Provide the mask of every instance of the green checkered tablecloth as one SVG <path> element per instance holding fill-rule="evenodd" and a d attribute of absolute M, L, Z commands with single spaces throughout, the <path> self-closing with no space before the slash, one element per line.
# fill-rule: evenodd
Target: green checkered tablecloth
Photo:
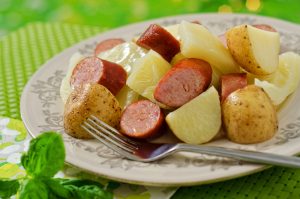
<path fill-rule="evenodd" d="M 47 60 L 64 49 L 81 40 L 96 34 L 103 30 L 103 28 L 74 25 L 53 23 L 55 24 L 32 23 L 0 39 L 0 115 L 13 118 L 20 119 L 20 112 L 19 103 L 22 90 L 28 80 L 35 71 Z M 300 198 L 300 170 L 283 168 L 278 167 L 274 167 L 265 171 L 248 176 L 232 180 L 206 185 L 190 187 L 181 187 L 172 198 L 179 199 L 222 198 Z"/>

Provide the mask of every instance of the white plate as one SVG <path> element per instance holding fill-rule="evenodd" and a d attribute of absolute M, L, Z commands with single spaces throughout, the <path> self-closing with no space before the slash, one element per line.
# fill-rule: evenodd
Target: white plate
<path fill-rule="evenodd" d="M 61 81 L 66 72 L 70 56 L 77 51 L 87 54 L 91 54 L 96 43 L 107 38 L 123 38 L 128 41 L 134 36 L 142 32 L 152 23 L 157 23 L 163 25 L 168 25 L 178 23 L 182 20 L 199 20 L 207 27 L 216 34 L 222 33 L 228 28 L 242 23 L 255 24 L 268 24 L 274 26 L 281 34 L 281 41 L 285 50 L 290 50 L 300 53 L 300 27 L 291 23 L 269 18 L 247 15 L 239 15 L 227 14 L 223 15 L 215 14 L 196 14 L 171 17 L 144 22 L 127 26 L 103 33 L 83 41 L 67 49 L 44 64 L 35 74 L 28 83 L 23 92 L 21 100 L 21 110 L 22 118 L 28 130 L 32 136 L 36 136 L 45 131 L 52 130 L 63 132 L 63 104 L 59 95 L 59 89 Z M 199 184 L 214 182 L 245 175 L 265 169 L 265 166 L 244 163 L 228 159 L 188 153 L 181 153 L 154 163 L 143 163 L 127 160 L 122 158 L 111 150 L 94 140 L 85 141 L 75 139 L 63 133 L 64 140 L 66 148 L 66 162 L 82 169 L 110 179 L 138 184 L 161 186 L 177 186 Z M 271 140 L 260 144 L 250 145 L 241 145 L 235 144 L 224 139 L 210 143 L 212 145 L 261 151 L 265 151 L 278 154 L 292 155 L 300 152 L 300 88 L 289 98 L 284 107 L 279 113 L 279 130 L 275 137 Z"/>

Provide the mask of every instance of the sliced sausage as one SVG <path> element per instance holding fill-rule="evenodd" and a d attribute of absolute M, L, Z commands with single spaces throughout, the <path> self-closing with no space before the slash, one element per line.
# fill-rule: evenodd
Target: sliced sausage
<path fill-rule="evenodd" d="M 163 58 L 170 62 L 175 55 L 180 52 L 180 45 L 178 41 L 166 30 L 160 26 L 156 24 L 151 24 L 148 28 L 140 37 L 137 41 L 136 43 L 140 46 L 147 49 L 151 49 L 155 51 L 160 54 Z"/>
<path fill-rule="evenodd" d="M 162 126 L 164 120 L 164 116 L 159 106 L 156 104 L 148 100 L 140 100 L 128 106 L 127 107 L 122 114 L 120 124 L 121 132 L 126 135 L 130 137 L 141 139 L 145 139 L 154 137 L 158 135 L 160 127 Z"/>
<path fill-rule="evenodd" d="M 277 30 L 271 26 L 266 24 L 253 24 L 255 25 L 251 25 L 259 29 L 273 32 L 277 32 Z"/>
<path fill-rule="evenodd" d="M 97 57 L 87 57 L 79 62 L 74 69 L 71 76 L 70 83 L 73 88 L 78 86 L 82 84 L 91 83 L 98 83 L 104 86 L 114 95 L 116 95 L 126 83 L 127 75 L 126 71 L 119 65 L 115 63 L 103 60 Z"/>
<path fill-rule="evenodd" d="M 95 56 L 96 56 L 100 53 L 108 50 L 111 49 L 116 46 L 125 42 L 125 40 L 118 38 L 114 39 L 108 39 L 103 41 L 98 44 L 97 45 L 94 51 Z"/>
<path fill-rule="evenodd" d="M 180 61 L 172 67 L 172 69 L 167 72 L 159 82 L 156 87 L 154 93 L 154 98 L 158 101 L 170 107 L 176 108 L 181 106 L 197 96 L 206 90 L 210 84 L 212 77 L 212 69 L 209 63 L 208 63 L 203 60 L 192 58 L 187 58 Z"/>
<path fill-rule="evenodd" d="M 240 89 L 246 86 L 247 86 L 247 74 L 245 73 L 232 73 L 230 74 L 222 75 L 220 79 L 220 90 L 221 102 L 223 102 L 227 97 L 229 95 L 236 90 Z"/>

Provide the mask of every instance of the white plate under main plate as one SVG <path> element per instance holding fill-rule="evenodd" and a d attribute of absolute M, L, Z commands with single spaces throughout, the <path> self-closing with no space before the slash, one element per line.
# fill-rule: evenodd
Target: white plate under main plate
<path fill-rule="evenodd" d="M 241 176 L 259 171 L 267 167 L 258 165 L 243 163 L 238 161 L 217 157 L 186 153 L 180 153 L 157 162 L 149 163 L 142 163 L 124 159 L 95 140 L 81 140 L 75 139 L 65 134 L 63 128 L 63 104 L 59 95 L 59 90 L 62 79 L 66 73 L 69 60 L 72 54 L 78 51 L 86 55 L 92 54 L 96 43 L 107 38 L 123 38 L 128 41 L 138 34 L 142 32 L 152 23 L 157 23 L 165 26 L 178 23 L 182 20 L 186 20 L 190 21 L 199 20 L 204 25 L 217 35 L 222 33 L 231 26 L 242 24 L 268 24 L 274 26 L 281 34 L 282 49 L 285 51 L 289 50 L 300 53 L 300 26 L 279 20 L 268 18 L 249 15 L 219 14 L 196 14 L 171 17 L 153 20 L 127 26 L 103 33 L 83 41 L 65 50 L 44 64 L 34 75 L 28 83 L 23 92 L 21 100 L 21 112 L 22 118 L 28 130 L 34 138 L 42 132 L 51 130 L 62 132 L 66 149 L 66 162 L 82 169 L 110 179 L 138 184 L 161 186 L 177 186 L 199 184 L 214 182 Z M 212 142 L 209 145 L 264 151 L 272 153 L 290 155 L 300 153 L 300 86 L 297 91 L 287 100 L 284 107 L 279 113 L 279 131 L 273 139 L 260 144 L 250 145 L 241 145 L 235 144 L 225 139 Z"/>

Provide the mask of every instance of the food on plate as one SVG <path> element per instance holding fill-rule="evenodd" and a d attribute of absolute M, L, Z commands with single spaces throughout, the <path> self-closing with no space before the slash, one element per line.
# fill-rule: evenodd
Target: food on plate
<path fill-rule="evenodd" d="M 277 32 L 277 30 L 273 27 L 267 24 L 253 24 L 255 25 L 251 25 L 253 26 L 259 29 L 260 29 L 273 32 Z"/>
<path fill-rule="evenodd" d="M 235 91 L 228 96 L 222 104 L 222 114 L 223 122 L 225 129 L 227 137 L 232 141 L 243 144 L 249 144 L 262 142 L 267 140 L 273 137 L 276 132 L 278 128 L 278 121 L 275 109 L 269 97 L 262 88 L 254 85 L 249 85 L 245 87 Z"/>
<path fill-rule="evenodd" d="M 163 113 L 158 105 L 148 100 L 141 100 L 136 102 L 135 102 L 128 106 L 126 108 L 122 114 L 120 124 L 121 133 L 134 138 L 143 139 L 152 138 L 156 136 L 160 133 L 159 131 L 162 126 L 164 121 L 164 117 Z"/>
<path fill-rule="evenodd" d="M 98 83 L 104 86 L 109 90 L 115 95 L 119 92 L 126 82 L 127 74 L 125 70 L 119 65 L 115 63 L 104 60 L 97 57 L 87 57 L 80 61 L 73 70 L 73 72 L 70 81 L 71 86 L 76 87 L 82 84 L 91 83 Z"/>
<path fill-rule="evenodd" d="M 180 61 L 171 68 L 161 79 L 157 85 L 154 92 L 154 97 L 157 101 L 170 107 L 175 108 L 179 107 L 191 100 L 200 94 L 207 89 L 211 82 L 212 76 L 212 70 L 209 63 L 205 61 L 199 59 L 191 58 L 187 58 Z"/>
<path fill-rule="evenodd" d="M 137 41 L 136 43 L 140 46 L 147 49 L 151 49 L 155 51 L 160 54 L 163 58 L 169 62 L 170 62 L 175 55 L 180 52 L 180 46 L 178 41 L 166 30 L 162 27 L 156 24 L 151 24 L 148 28 L 140 37 Z"/>
<path fill-rule="evenodd" d="M 179 24 L 163 27 L 153 24 L 137 39 L 127 42 L 122 39 L 111 39 L 105 40 L 98 45 L 93 57 L 87 57 L 77 53 L 71 57 L 67 74 L 62 82 L 60 91 L 63 101 L 67 101 L 65 105 L 64 120 L 64 126 L 67 133 L 75 138 L 92 138 L 79 126 L 87 117 L 92 114 L 121 131 L 124 135 L 139 139 L 155 138 L 164 131 L 170 131 L 184 142 L 194 144 L 206 143 L 225 136 L 232 141 L 241 144 L 255 144 L 272 138 L 278 129 L 278 122 L 276 108 L 292 93 L 296 90 L 300 80 L 300 57 L 297 53 L 289 52 L 279 55 L 279 32 L 268 24 L 241 25 L 230 28 L 226 33 L 217 37 L 201 24 L 183 21 Z"/>
<path fill-rule="evenodd" d="M 120 105 L 123 109 L 134 102 L 138 100 L 140 95 L 131 89 L 126 85 L 125 85 L 116 96 L 117 99 Z"/>
<path fill-rule="evenodd" d="M 176 64 L 183 59 L 188 58 L 186 57 L 181 53 L 177 53 L 179 54 L 176 54 L 173 58 L 170 63 L 172 64 L 170 65 L 175 65 Z"/>
<path fill-rule="evenodd" d="M 81 128 L 81 124 L 86 120 L 88 116 L 93 115 L 97 117 L 113 127 L 118 128 L 121 116 L 122 109 L 119 104 L 117 100 L 113 95 L 108 89 L 101 85 L 96 83 L 90 84 L 83 84 L 75 88 L 70 95 L 66 103 L 64 110 L 64 128 L 66 132 L 73 137 L 77 138 L 86 139 L 93 138 L 85 130 Z"/>
<path fill-rule="evenodd" d="M 217 91 L 213 86 L 198 96 L 174 111 L 170 113 L 166 116 L 166 121 L 168 125 L 174 134 L 181 140 L 187 143 L 194 144 L 198 144 L 205 143 L 209 141 L 218 134 L 221 126 L 221 110 L 219 96 Z"/>
<path fill-rule="evenodd" d="M 129 75 L 133 69 L 133 66 L 136 60 L 144 56 L 147 52 L 147 50 L 142 48 L 131 42 L 127 42 L 116 46 L 113 48 L 102 53 L 98 54 L 98 57 L 105 60 L 116 63 L 122 66 L 126 71 Z M 78 53 L 74 53 L 70 59 L 67 74 L 63 79 L 61 84 L 60 91 L 60 95 L 62 99 L 64 104 L 66 103 L 68 97 L 72 91 L 70 84 L 70 80 L 73 72 L 73 70 L 80 61 L 85 58 L 83 55 L 77 52 Z M 129 104 L 137 99 L 139 95 L 131 89 L 125 85 L 119 92 L 116 96 L 121 106 L 123 107 Z"/>
<path fill-rule="evenodd" d="M 275 30 L 272 26 L 265 24 L 256 24 L 252 25 L 252 26 L 257 28 L 260 29 L 273 32 L 277 32 L 276 29 Z M 226 35 L 225 33 L 223 34 L 218 35 L 219 40 L 223 43 L 223 44 L 227 49 L 227 42 Z"/>
<path fill-rule="evenodd" d="M 272 73 L 276 71 L 278 64 L 278 57 L 280 49 L 280 42 L 279 33 L 271 31 L 264 30 L 254 27 L 250 25 L 240 25 L 234 27 L 230 29 L 226 32 L 227 44 L 229 50 L 235 60 L 242 68 L 251 73 L 257 75 L 267 75 Z"/>
<path fill-rule="evenodd" d="M 224 46 L 219 39 L 215 36 L 206 28 L 202 25 L 182 21 L 179 27 L 179 33 L 181 41 L 180 40 L 181 48 L 181 52 L 185 57 L 202 59 L 206 61 L 211 65 L 215 67 L 224 74 L 227 73 L 239 72 L 239 68 L 229 52 Z"/>
<path fill-rule="evenodd" d="M 129 75 L 130 75 L 133 69 L 134 64 L 136 60 L 144 56 L 149 51 L 145 49 L 140 47 L 134 43 L 132 42 L 126 42 L 121 44 L 120 44 L 109 50 L 100 53 L 96 56 L 98 57 L 105 60 L 116 63 L 120 65 L 125 69 L 128 74 Z"/>
<path fill-rule="evenodd" d="M 180 24 L 173 24 L 175 25 L 170 25 L 163 28 L 166 30 L 175 38 L 179 41 L 180 40 L 178 31 L 179 25 Z"/>
<path fill-rule="evenodd" d="M 279 55 L 279 64 L 278 69 L 273 74 L 266 77 L 259 78 L 255 78 L 255 85 L 262 87 L 270 97 L 274 105 L 278 105 L 282 103 L 286 98 L 288 96 L 296 90 L 299 84 L 300 78 L 300 57 L 298 54 L 291 52 L 287 52 Z"/>
<path fill-rule="evenodd" d="M 111 49 L 116 46 L 120 44 L 125 43 L 125 40 L 124 40 L 120 38 L 116 38 L 114 39 L 109 39 L 102 41 L 99 43 L 97 45 L 94 51 L 95 56 L 96 56 L 100 53 L 108 50 Z"/>
<path fill-rule="evenodd" d="M 211 65 L 212 72 L 212 76 L 211 85 L 212 85 L 216 88 L 220 87 L 219 86 L 219 79 L 222 74 L 216 67 L 212 66 Z M 181 53 L 177 53 L 179 54 L 176 54 L 173 58 L 171 62 L 171 65 L 175 65 L 176 64 L 180 61 L 187 58 L 188 57 L 186 57 Z"/>
<path fill-rule="evenodd" d="M 226 49 L 227 47 L 227 42 L 226 35 L 224 34 L 220 34 L 219 36 L 218 34 L 218 38 L 224 46 Z"/>
<path fill-rule="evenodd" d="M 163 59 L 161 55 L 156 52 L 152 50 L 150 50 L 145 56 L 137 60 L 135 64 L 134 69 L 130 75 L 129 76 L 126 83 L 129 88 L 130 88 L 142 96 L 150 100 L 155 102 L 155 100 L 153 94 L 155 88 L 160 79 L 164 76 L 171 67 L 171 65 L 164 59 Z"/>
<path fill-rule="evenodd" d="M 229 73 L 231 74 L 226 74 L 221 76 L 220 81 L 220 94 L 221 102 L 222 102 L 226 99 L 228 95 L 238 89 L 240 89 L 246 86 L 247 86 L 247 74 L 245 73 Z"/>
<path fill-rule="evenodd" d="M 71 78 L 74 67 L 83 59 L 84 59 L 84 56 L 81 54 L 77 52 L 72 55 L 69 62 L 68 69 L 66 76 L 63 79 L 61 83 L 60 90 L 60 95 L 64 104 L 65 104 L 69 96 L 72 91 L 72 89 L 70 85 L 70 78 Z"/>

